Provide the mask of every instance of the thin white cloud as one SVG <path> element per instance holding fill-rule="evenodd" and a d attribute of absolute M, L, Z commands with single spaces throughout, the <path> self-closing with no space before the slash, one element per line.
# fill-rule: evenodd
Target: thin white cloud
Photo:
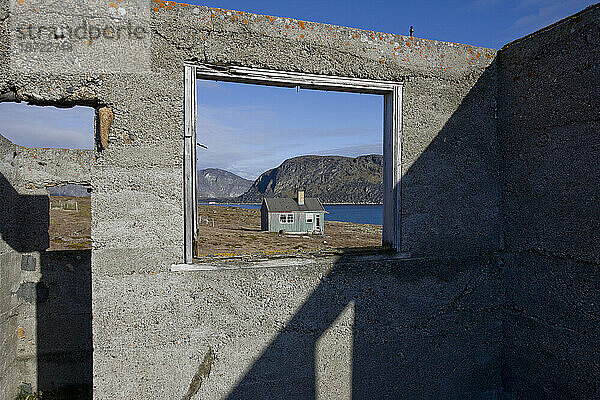
<path fill-rule="evenodd" d="M 86 107 L 77 107 L 70 109 L 62 109 L 51 107 L 30 106 L 23 103 L 2 103 L 0 107 L 0 134 L 17 144 L 28 147 L 47 147 L 58 148 L 91 149 L 94 144 L 93 130 L 94 120 L 94 109 Z"/>

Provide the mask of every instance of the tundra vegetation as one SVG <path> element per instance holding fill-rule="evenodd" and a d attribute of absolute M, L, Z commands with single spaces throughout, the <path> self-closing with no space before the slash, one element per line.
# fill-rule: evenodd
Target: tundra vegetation
<path fill-rule="evenodd" d="M 261 231 L 260 222 L 260 210 L 251 210 L 234 207 L 199 205 L 199 216 L 203 222 L 199 226 L 199 235 L 196 241 L 196 255 L 203 260 L 227 258 L 258 259 L 267 257 L 310 256 L 334 253 L 361 252 L 381 249 L 382 226 L 346 222 L 326 221 L 324 235 L 313 235 L 283 234 Z"/>

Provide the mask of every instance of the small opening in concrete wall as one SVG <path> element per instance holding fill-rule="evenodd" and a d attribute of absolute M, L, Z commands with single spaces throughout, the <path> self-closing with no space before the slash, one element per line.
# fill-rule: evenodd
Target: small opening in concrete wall
<path fill-rule="evenodd" d="M 91 250 L 91 189 L 85 186 L 76 184 L 66 184 L 68 185 L 50 186 L 47 189 L 50 195 L 49 240 L 49 246 L 48 251 L 77 250 Z"/>
<path fill-rule="evenodd" d="M 382 251 L 383 199 L 383 95 L 350 93 L 198 80 L 197 171 L 198 233 L 195 242 L 195 256 L 203 261 L 235 257 L 247 259 L 271 257 L 374 251 Z"/>
<path fill-rule="evenodd" d="M 90 107 L 77 106 L 70 108 L 59 108 L 51 106 L 36 106 L 23 103 L 0 103 L 0 134 L 18 145 L 33 148 L 94 149 L 94 131 L 95 109 Z"/>

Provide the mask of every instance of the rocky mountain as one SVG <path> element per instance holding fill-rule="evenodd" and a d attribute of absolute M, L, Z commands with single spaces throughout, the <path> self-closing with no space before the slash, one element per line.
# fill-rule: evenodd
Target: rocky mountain
<path fill-rule="evenodd" d="M 382 178 L 383 164 L 383 155 L 366 155 L 355 158 L 336 156 L 302 156 L 289 159 L 285 161 L 278 167 L 265 172 L 255 181 L 247 192 L 238 197 L 237 201 L 244 202 L 261 202 L 263 197 L 293 197 L 298 188 L 304 188 L 306 197 L 316 197 L 326 203 L 383 203 L 383 182 Z"/>
<path fill-rule="evenodd" d="M 225 170 L 211 168 L 211 169 L 198 170 L 197 181 L 198 198 L 201 199 L 226 198 L 236 197 L 246 192 L 251 186 L 253 182 L 243 178 Z"/>

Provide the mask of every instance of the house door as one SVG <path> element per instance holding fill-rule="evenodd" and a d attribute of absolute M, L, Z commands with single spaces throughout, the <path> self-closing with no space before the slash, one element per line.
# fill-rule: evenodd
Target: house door
<path fill-rule="evenodd" d="M 316 214 L 315 217 L 315 226 L 316 230 L 320 231 L 321 229 L 321 227 L 320 214 Z"/>

